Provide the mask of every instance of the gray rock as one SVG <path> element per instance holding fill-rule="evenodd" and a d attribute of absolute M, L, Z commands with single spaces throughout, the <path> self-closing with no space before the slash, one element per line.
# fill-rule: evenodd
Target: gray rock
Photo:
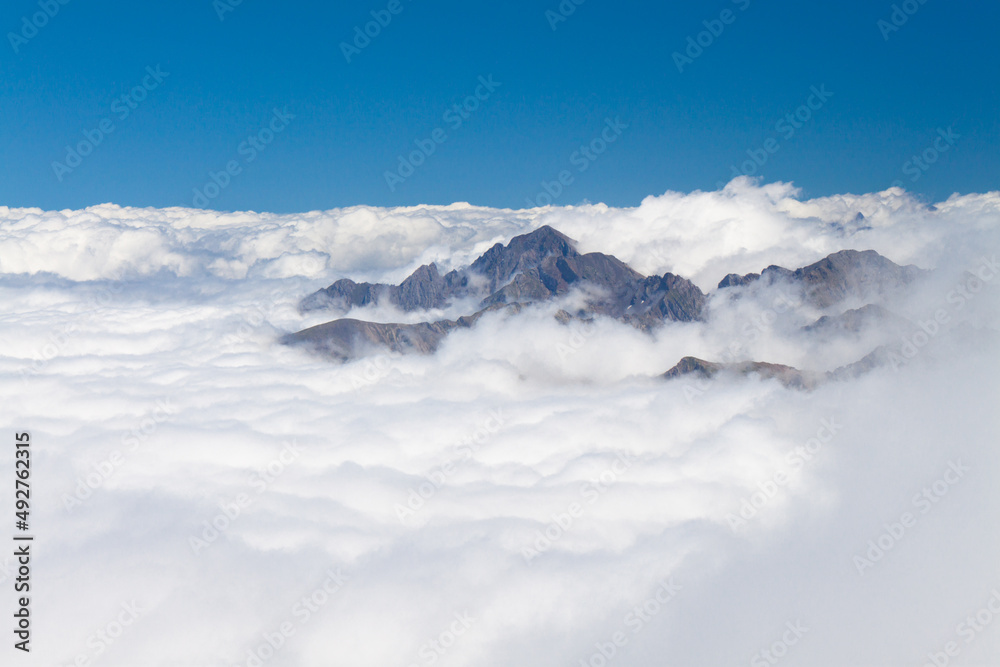
<path fill-rule="evenodd" d="M 747 285 L 759 279 L 761 274 L 753 273 L 749 273 L 742 276 L 738 274 L 728 274 L 718 285 L 718 289 L 722 289 L 730 287 L 742 286 Z"/>
<path fill-rule="evenodd" d="M 845 250 L 830 255 L 815 264 L 796 270 L 791 279 L 804 285 L 806 298 L 817 307 L 824 308 L 837 303 L 848 297 L 867 299 L 885 297 L 910 284 L 925 272 L 914 266 L 900 266 L 871 250 L 863 251 Z"/>
<path fill-rule="evenodd" d="M 425 353 L 435 350 L 444 336 L 456 328 L 470 326 L 485 312 L 546 301 L 563 295 L 579 287 L 585 288 L 587 304 L 574 315 L 560 311 L 560 322 L 572 317 L 589 319 L 596 315 L 611 317 L 648 331 L 667 321 L 688 322 L 702 320 L 707 296 L 688 279 L 669 273 L 659 276 L 644 276 L 616 258 L 599 252 L 580 254 L 571 239 L 546 225 L 530 233 L 515 237 L 506 245 L 497 243 L 467 267 L 441 275 L 435 264 L 423 265 L 399 285 L 356 283 L 345 278 L 301 301 L 301 311 L 334 308 L 344 310 L 385 300 L 406 312 L 444 308 L 458 299 L 479 298 L 479 306 L 474 314 L 457 319 L 415 324 L 379 324 L 347 319 L 334 321 L 285 337 L 284 343 L 310 345 L 332 358 L 350 359 L 374 348 Z M 796 271 L 772 265 L 758 274 L 728 275 L 718 284 L 721 289 L 787 280 L 800 286 L 807 302 L 824 309 L 850 297 L 865 299 L 884 296 L 914 281 L 923 271 L 913 266 L 901 267 L 873 251 L 844 250 Z M 865 322 L 882 314 L 879 310 L 859 309 L 831 319 L 823 318 L 806 328 L 808 332 L 837 326 L 858 331 Z M 772 364 L 746 362 L 759 365 L 728 369 L 768 375 L 790 384 L 812 382 L 799 371 Z M 697 360 L 708 373 L 708 362 Z"/>
<path fill-rule="evenodd" d="M 926 272 L 914 266 L 900 266 L 872 250 L 861 251 L 845 250 L 833 254 L 813 264 L 793 271 L 773 264 L 759 274 L 728 275 L 719 284 L 720 289 L 746 285 L 758 281 L 767 284 L 786 281 L 800 286 L 807 301 L 816 307 L 825 308 L 836 304 L 850 297 L 865 300 L 887 296 L 911 283 Z"/>
<path fill-rule="evenodd" d="M 891 352 L 888 347 L 880 346 L 860 360 L 828 372 L 803 371 L 793 367 L 771 363 L 751 361 L 728 363 L 718 363 L 706 361 L 695 357 L 685 357 L 661 377 L 671 379 L 695 374 L 702 379 L 713 379 L 721 373 L 742 376 L 756 375 L 764 379 L 776 379 L 788 388 L 811 390 L 826 382 L 855 379 L 876 369 L 888 365 L 892 359 Z"/>
<path fill-rule="evenodd" d="M 385 284 L 357 283 L 348 279 L 343 279 L 303 300 L 299 307 L 300 312 L 328 309 L 346 310 L 352 307 L 369 305 L 380 300 L 386 300 L 405 311 L 422 310 L 445 307 L 453 298 L 465 296 L 469 293 L 468 277 L 454 270 L 442 276 L 434 263 L 419 268 L 398 286 Z"/>
<path fill-rule="evenodd" d="M 446 307 L 454 299 L 481 295 L 478 312 L 455 321 L 426 322 L 418 324 L 378 324 L 343 318 L 283 338 L 286 344 L 306 344 L 334 359 L 350 359 L 374 348 L 427 353 L 433 351 L 448 332 L 460 326 L 470 326 L 485 312 L 544 301 L 563 295 L 583 285 L 591 292 L 586 305 L 575 317 L 586 319 L 598 314 L 616 318 L 647 330 L 667 320 L 688 321 L 701 319 L 706 297 L 692 282 L 670 273 L 646 278 L 613 256 L 597 253 L 580 254 L 569 238 L 546 225 L 530 233 L 515 237 L 506 246 L 497 243 L 468 267 L 442 276 L 434 264 L 422 266 L 399 285 L 356 283 L 345 278 L 301 301 L 301 312 L 334 308 L 342 310 L 386 300 L 407 312 Z"/>
<path fill-rule="evenodd" d="M 481 310 L 470 316 L 465 316 L 457 319 L 413 324 L 393 323 L 375 323 L 345 318 L 326 323 L 284 336 L 281 340 L 282 344 L 303 346 L 334 360 L 345 361 L 363 356 L 378 350 L 402 353 L 433 353 L 447 334 L 455 329 L 472 327 L 485 313 L 503 309 L 515 315 L 521 309 L 519 305 L 506 306 L 501 305 Z"/>
<path fill-rule="evenodd" d="M 742 376 L 756 375 L 764 379 L 776 379 L 787 387 L 799 389 L 813 389 L 824 379 L 821 374 L 806 372 L 784 365 L 750 361 L 730 363 L 715 363 L 692 357 L 685 357 L 661 377 L 670 379 L 693 374 L 705 379 L 713 378 L 721 373 Z"/>
<path fill-rule="evenodd" d="M 877 327 L 888 328 L 894 332 L 909 324 L 908 320 L 892 313 L 880 305 L 874 304 L 869 304 L 860 308 L 848 310 L 836 315 L 828 315 L 821 317 L 811 324 L 803 327 L 801 331 L 812 334 L 833 335 L 847 333 L 856 334 Z"/>

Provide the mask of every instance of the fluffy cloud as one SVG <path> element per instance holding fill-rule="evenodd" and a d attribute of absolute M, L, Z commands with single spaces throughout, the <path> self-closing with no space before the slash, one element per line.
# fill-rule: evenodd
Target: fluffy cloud
<path fill-rule="evenodd" d="M 1000 204 L 1000 192 L 955 196 L 934 206 L 922 204 L 898 188 L 866 195 L 845 195 L 802 201 L 793 185 L 781 183 L 759 186 L 741 177 L 719 192 L 669 193 L 644 200 L 638 208 L 618 209 L 597 205 L 517 211 L 488 209 L 464 204 L 387 209 L 360 207 L 294 215 L 213 212 L 182 209 L 134 209 L 102 204 L 82 211 L 51 212 L 0 207 L 4 230 L 0 246 L 0 269 L 4 274 L 49 273 L 77 281 L 112 279 L 125 275 L 148 276 L 164 272 L 181 277 L 211 276 L 226 279 L 308 277 L 326 280 L 347 274 L 359 279 L 399 279 L 420 264 L 435 261 L 446 267 L 465 265 L 493 244 L 547 223 L 580 241 L 582 251 L 597 250 L 615 255 L 646 274 L 670 271 L 689 277 L 707 291 L 727 272 L 755 272 L 770 264 L 801 266 L 847 246 L 874 249 L 898 262 L 934 266 L 945 249 L 993 226 Z"/>
<path fill-rule="evenodd" d="M 789 665 L 922 663 L 953 640 L 966 662 L 988 663 L 1000 655 L 1000 632 L 988 623 L 968 643 L 957 627 L 986 605 L 998 581 L 997 398 L 998 285 L 989 282 L 959 306 L 948 295 L 999 241 L 1000 193 L 957 196 L 929 208 L 899 190 L 801 201 L 792 186 L 735 181 L 720 193 L 666 193 L 630 210 L 600 206 L 501 211 L 462 205 L 387 210 L 362 208 L 288 216 L 99 206 L 83 211 L 0 210 L 0 289 L 3 295 L 0 368 L 4 432 L 32 431 L 35 655 L 40 664 L 68 665 L 82 655 L 97 665 L 441 665 L 766 664 L 762 649 Z M 752 358 L 826 370 L 859 358 L 877 341 L 863 337 L 820 345 L 798 331 L 820 313 L 799 311 L 757 327 L 774 294 L 764 293 L 733 302 L 715 295 L 708 323 L 670 325 L 650 336 L 614 322 L 558 324 L 543 305 L 511 318 L 496 313 L 449 337 L 435 356 L 378 355 L 340 366 L 276 343 L 280 335 L 323 320 L 297 313 L 298 299 L 338 277 L 396 282 L 421 263 L 462 266 L 493 244 L 546 223 L 647 273 L 679 272 L 709 291 L 725 273 L 805 265 L 841 248 L 875 249 L 896 261 L 939 270 L 914 296 L 890 305 L 916 323 L 945 308 L 951 320 L 906 364 L 802 393 L 753 378 L 666 382 L 657 376 L 686 354 L 718 359 L 735 339 Z M 6 447 L 0 470 L 13 471 L 13 447 Z M 374 308 L 366 313 L 390 320 L 400 314 Z"/>

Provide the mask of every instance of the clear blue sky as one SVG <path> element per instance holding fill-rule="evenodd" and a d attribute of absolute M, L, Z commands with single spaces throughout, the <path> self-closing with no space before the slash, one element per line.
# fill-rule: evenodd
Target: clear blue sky
<path fill-rule="evenodd" d="M 713 189 L 750 159 L 747 150 L 767 160 L 755 175 L 797 183 L 808 196 L 884 189 L 897 180 L 928 199 L 1000 188 L 1000 4 L 969 0 L 909 0 L 912 11 L 898 30 L 879 29 L 878 20 L 891 21 L 893 2 L 850 0 L 833 3 L 749 0 L 654 2 L 586 0 L 553 30 L 545 11 L 558 12 L 559 0 L 489 2 L 400 0 L 388 14 L 389 0 L 344 3 L 244 0 L 219 16 L 223 1 L 164 2 L 44 0 L 53 16 L 41 18 L 38 0 L 7 0 L 0 11 L 4 41 L 0 48 L 0 205 L 72 209 L 105 202 L 139 206 L 192 206 L 194 193 L 231 162 L 235 172 L 204 208 L 292 212 L 361 204 L 398 205 L 456 202 L 522 208 L 565 170 L 566 182 L 554 203 L 603 202 L 624 207 L 666 190 Z M 414 140 L 430 140 L 436 149 L 411 175 L 389 188 L 384 173 L 399 169 L 398 156 L 417 150 Z M 392 19 L 348 64 L 342 46 L 381 9 Z M 53 169 L 53 162 L 67 163 L 67 147 L 98 136 L 102 123 L 114 129 L 71 171 Z M 777 122 L 809 101 L 811 85 L 833 92 L 797 129 Z M 499 84 L 465 119 L 444 113 L 478 91 L 478 78 L 491 76 Z M 706 29 L 704 21 L 721 34 L 700 37 L 708 46 L 679 72 L 673 56 Z M 296 117 L 276 124 L 272 142 L 259 150 L 241 142 L 269 127 L 276 107 Z M 574 152 L 603 134 L 616 139 L 593 161 Z M 920 167 L 909 160 L 927 149 L 937 162 Z M 144 100 L 121 100 L 145 80 Z M 618 117 L 629 127 L 605 131 L 605 119 Z M 950 127 L 958 136 L 936 142 L 937 130 Z M 158 67 L 169 76 L 158 82 L 145 69 Z"/>

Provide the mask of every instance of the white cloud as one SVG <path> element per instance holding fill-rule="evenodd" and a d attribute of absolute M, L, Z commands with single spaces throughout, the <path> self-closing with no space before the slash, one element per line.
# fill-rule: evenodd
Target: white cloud
<path fill-rule="evenodd" d="M 817 665 L 919 663 L 954 638 L 967 662 L 991 662 L 1000 652 L 1000 635 L 992 625 L 970 645 L 953 635 L 956 625 L 983 606 L 997 582 L 996 416 L 997 284 L 989 284 L 959 309 L 946 299 L 955 279 L 998 243 L 1000 194 L 956 196 L 930 210 L 899 191 L 801 201 L 787 184 L 758 187 L 741 179 L 720 193 L 666 193 L 633 209 L 579 208 L 499 211 L 461 205 L 388 210 L 363 208 L 291 216 L 99 207 L 81 211 L 0 210 L 0 325 L 3 431 L 33 431 L 34 656 L 42 664 L 69 664 L 81 653 L 102 665 L 242 665 L 285 622 L 295 631 L 264 665 L 420 665 L 460 613 L 476 619 L 434 664 L 580 664 L 620 630 L 629 640 L 615 659 L 623 664 L 744 664 L 781 637 L 785 622 L 800 620 L 810 629 L 781 663 Z M 543 306 L 513 318 L 489 315 L 477 328 L 452 334 L 434 357 L 389 355 L 338 366 L 275 342 L 281 334 L 319 321 L 296 313 L 298 299 L 338 277 L 396 282 L 422 262 L 464 266 L 490 245 L 546 223 L 578 239 L 582 250 L 612 253 L 644 272 L 676 271 L 708 290 L 726 273 L 757 271 L 774 262 L 793 269 L 842 248 L 874 248 L 896 261 L 941 268 L 941 278 L 898 309 L 916 320 L 947 307 L 954 320 L 906 366 L 801 393 L 755 378 L 710 383 L 691 395 L 688 381 L 656 378 L 687 353 L 717 359 L 767 301 L 715 302 L 708 324 L 672 324 L 651 337 L 614 322 L 560 325 Z M 747 356 L 826 370 L 867 352 L 868 339 L 817 349 L 788 318 L 746 340 Z M 918 513 L 911 499 L 960 458 L 972 469 L 862 577 L 852 560 L 906 511 Z M 737 531 L 726 520 L 832 418 L 844 427 Z M 670 577 L 683 589 L 634 633 L 628 615 Z M 144 611 L 110 646 L 90 634 L 113 626 L 123 604 L 135 600 Z M 395 509 L 426 482 L 435 489 L 404 523 Z M 351 578 L 335 593 L 307 601 L 338 567 Z M 90 475 L 98 488 L 69 511 L 63 501 Z M 276 465 L 290 441 L 302 454 Z M 439 488 L 426 478 L 452 463 Z M 504 422 L 494 433 L 484 426 L 497 410 Z M 12 447 L 6 447 L 0 470 L 13 470 Z M 209 543 L 211 521 L 229 527 Z M 207 547 L 194 554 L 190 537 L 206 540 Z M 546 547 L 527 563 L 524 548 Z M 860 210 L 870 228 L 851 224 Z M 614 468 L 621 452 L 635 463 Z"/>

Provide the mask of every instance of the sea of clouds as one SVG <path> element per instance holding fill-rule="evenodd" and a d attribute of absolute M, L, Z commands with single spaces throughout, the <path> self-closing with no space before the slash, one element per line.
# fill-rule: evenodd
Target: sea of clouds
<path fill-rule="evenodd" d="M 3 484 L 13 489 L 14 432 L 32 435 L 32 665 L 138 666 L 685 665 L 880 665 L 1000 663 L 1000 450 L 998 443 L 1000 280 L 968 281 L 1000 248 L 1000 193 L 957 195 L 931 206 L 899 190 L 804 200 L 793 186 L 737 179 L 720 192 L 666 193 L 624 210 L 599 205 L 514 211 L 459 205 L 387 209 L 364 207 L 291 215 L 96 206 L 76 212 L 0 208 L 0 381 Z M 905 363 L 804 392 L 753 377 L 666 381 L 658 377 L 686 354 L 719 361 L 737 342 L 738 357 L 824 371 L 858 360 L 880 341 L 864 336 L 822 343 L 798 330 L 823 313 L 802 308 L 769 318 L 777 293 L 757 292 L 735 301 L 714 293 L 707 323 L 671 323 L 650 336 L 614 321 L 557 323 L 554 303 L 509 318 L 497 313 L 449 337 L 434 356 L 383 354 L 341 365 L 277 343 L 281 335 L 329 320 L 332 314 L 297 312 L 299 299 L 341 277 L 396 283 L 424 262 L 448 269 L 466 265 L 494 244 L 547 224 L 576 240 L 579 250 L 611 253 L 645 274 L 677 272 L 709 293 L 725 274 L 804 266 L 842 248 L 867 249 L 935 272 L 889 309 L 919 324 L 944 309 L 949 318 Z M 406 315 L 380 305 L 350 314 L 388 322 L 465 314 L 458 308 Z M 0 610 L 11 620 L 15 558 L 0 555 Z"/>

